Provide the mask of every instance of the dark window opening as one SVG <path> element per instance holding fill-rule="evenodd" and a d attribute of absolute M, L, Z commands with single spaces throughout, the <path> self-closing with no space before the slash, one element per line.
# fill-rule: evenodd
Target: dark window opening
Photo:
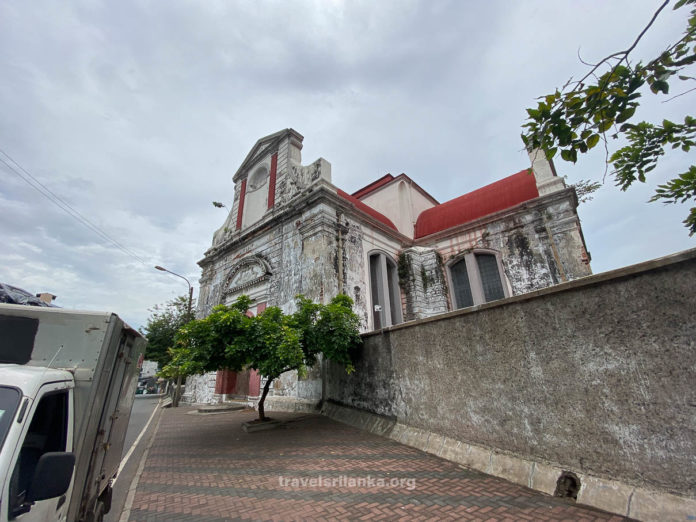
<path fill-rule="evenodd" d="M 373 314 L 374 328 L 379 329 L 383 327 L 382 315 L 381 310 L 382 306 L 379 294 L 381 276 L 379 278 L 380 271 L 379 260 L 379 255 L 372 255 L 370 258 L 370 273 L 371 295 L 373 306 Z"/>
<path fill-rule="evenodd" d="M 452 306 L 456 309 L 469 307 L 505 298 L 506 294 L 500 263 L 496 254 L 483 252 L 468 252 L 448 267 L 451 285 L 451 294 Z"/>
<path fill-rule="evenodd" d="M 476 259 L 482 284 L 485 300 L 487 302 L 504 298 L 505 296 L 498 268 L 498 264 L 495 256 L 491 254 L 475 254 Z"/>
<path fill-rule="evenodd" d="M 19 456 L 10 480 L 8 509 L 10 519 L 21 513 L 21 509 L 26 497 L 27 490 L 30 484 L 40 457 L 47 452 L 66 452 L 68 421 L 68 390 L 45 394 L 39 401 L 20 451 Z"/>
<path fill-rule="evenodd" d="M 465 259 L 461 259 L 460 261 L 453 265 L 450 270 L 453 284 L 455 307 L 458 308 L 463 308 L 473 306 L 474 302 L 468 275 Z"/>
<path fill-rule="evenodd" d="M 0 388 L 0 447 L 1 449 L 15 415 L 16 410 L 19 405 L 22 395 L 18 389 L 4 386 Z"/>

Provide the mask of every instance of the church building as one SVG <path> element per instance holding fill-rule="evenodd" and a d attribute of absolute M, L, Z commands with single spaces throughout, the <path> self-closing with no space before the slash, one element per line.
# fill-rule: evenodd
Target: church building
<path fill-rule="evenodd" d="M 273 305 L 292 313 L 297 293 L 324 304 L 340 292 L 351 296 L 366 332 L 522 294 L 592 274 L 577 211 L 578 200 L 574 189 L 565 185 L 543 153 L 530 152 L 530 166 L 490 184 L 441 204 L 407 175 L 385 175 L 350 195 L 332 184 L 331 164 L 322 158 L 303 166 L 301 155 L 303 136 L 293 129 L 286 129 L 258 140 L 233 176 L 234 200 L 225 222 L 214 234 L 212 244 L 199 262 L 201 270 L 198 316 L 205 316 L 215 305 L 229 303 L 244 293 L 254 300 L 250 312 L 256 314 Z M 219 372 L 187 379 L 185 399 L 191 402 L 215 402 L 233 397 L 252 400 L 258 396 L 264 378 L 253 372 Z M 313 405 L 321 399 L 322 383 L 320 364 L 303 379 L 291 371 L 275 381 L 269 396 L 267 409 L 273 409 L 274 400 Z"/>

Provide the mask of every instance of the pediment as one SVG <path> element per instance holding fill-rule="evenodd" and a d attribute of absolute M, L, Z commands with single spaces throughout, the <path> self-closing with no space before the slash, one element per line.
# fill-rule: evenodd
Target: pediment
<path fill-rule="evenodd" d="M 255 164 L 269 155 L 277 151 L 282 140 L 290 136 L 300 143 L 304 140 L 303 136 L 293 129 L 289 128 L 283 130 L 259 139 L 248 154 L 233 177 L 235 183 L 246 175 L 252 169 Z"/>
<path fill-rule="evenodd" d="M 262 283 L 268 280 L 272 274 L 270 266 L 266 261 L 259 256 L 251 256 L 240 261 L 231 269 L 226 279 L 223 295 L 235 294 Z"/>

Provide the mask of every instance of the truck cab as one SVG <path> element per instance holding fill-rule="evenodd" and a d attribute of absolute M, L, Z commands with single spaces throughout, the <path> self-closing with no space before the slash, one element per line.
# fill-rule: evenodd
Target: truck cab
<path fill-rule="evenodd" d="M 3 376 L 0 388 L 0 468 L 10 472 L 0 477 L 0 521 L 24 520 L 41 521 L 66 520 L 68 504 L 66 500 L 71 493 L 74 458 L 73 452 L 74 382 L 72 374 L 68 371 L 35 367 L 0 364 L 0 372 Z M 61 493 L 56 496 L 51 495 L 56 491 Z"/>
<path fill-rule="evenodd" d="M 25 522 L 66 520 L 70 522 L 98 522 L 110 511 L 113 480 L 118 470 L 139 372 L 138 364 L 145 347 L 145 339 L 112 312 L 73 311 L 64 309 L 0 304 L 0 522 L 18 521 Z"/>

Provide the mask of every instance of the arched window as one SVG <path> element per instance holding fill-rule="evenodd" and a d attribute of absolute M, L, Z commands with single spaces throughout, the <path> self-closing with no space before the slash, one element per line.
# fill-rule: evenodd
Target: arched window
<path fill-rule="evenodd" d="M 399 288 L 396 263 L 388 256 L 381 252 L 374 252 L 369 257 L 370 283 L 374 329 L 384 328 L 402 322 L 401 300 Z"/>
<path fill-rule="evenodd" d="M 482 251 L 467 253 L 449 266 L 448 269 L 452 293 L 451 297 L 454 308 L 463 308 L 504 298 L 508 296 L 508 292 L 503 280 L 501 266 L 497 254 Z"/>

